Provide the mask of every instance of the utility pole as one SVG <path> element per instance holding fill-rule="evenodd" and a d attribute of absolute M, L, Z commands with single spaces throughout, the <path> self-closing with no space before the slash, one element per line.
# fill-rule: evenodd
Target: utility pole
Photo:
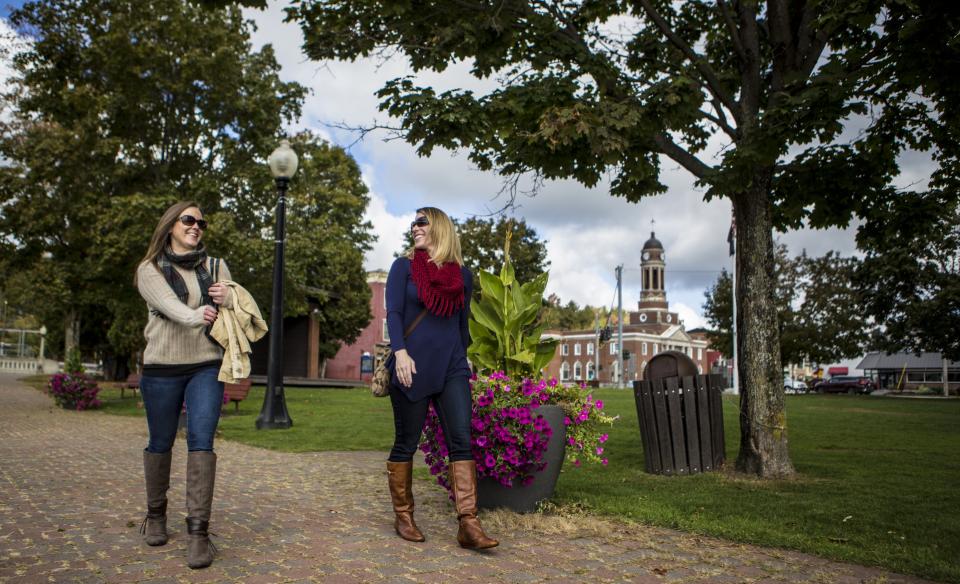
<path fill-rule="evenodd" d="M 624 376 L 623 345 L 623 321 L 622 298 L 622 273 L 623 265 L 619 264 L 616 269 L 618 308 L 618 336 L 617 343 L 618 365 L 618 379 L 617 388 L 624 388 L 623 380 Z"/>
<path fill-rule="evenodd" d="M 594 309 L 595 317 L 595 332 L 594 355 L 594 378 L 597 382 L 597 386 L 599 387 L 599 358 L 601 341 L 601 337 L 599 323 L 599 309 Z"/>

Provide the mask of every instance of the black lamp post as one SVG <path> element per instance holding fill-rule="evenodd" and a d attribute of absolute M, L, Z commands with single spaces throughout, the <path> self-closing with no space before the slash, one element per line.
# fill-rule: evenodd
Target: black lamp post
<path fill-rule="evenodd" d="M 285 197 L 290 179 L 296 172 L 298 165 L 298 158 L 287 140 L 283 140 L 278 148 L 273 151 L 268 159 L 271 172 L 274 177 L 278 193 L 275 234 L 275 257 L 273 275 L 273 295 L 271 313 L 267 386 L 261 411 L 256 421 L 256 429 L 288 428 L 293 425 L 285 402 L 283 386 L 283 295 L 285 224 Z"/>

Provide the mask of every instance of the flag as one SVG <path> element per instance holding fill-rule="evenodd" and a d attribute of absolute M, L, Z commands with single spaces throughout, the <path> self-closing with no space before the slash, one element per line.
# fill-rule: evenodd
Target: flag
<path fill-rule="evenodd" d="M 730 227 L 727 238 L 727 241 L 729 245 L 729 255 L 731 256 L 735 255 L 735 220 L 736 219 L 732 218 Z"/>

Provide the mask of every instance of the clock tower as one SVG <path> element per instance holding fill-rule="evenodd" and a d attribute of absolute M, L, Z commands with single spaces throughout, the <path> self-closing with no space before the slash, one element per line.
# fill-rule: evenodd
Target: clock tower
<path fill-rule="evenodd" d="M 651 237 L 643 244 L 641 259 L 642 289 L 638 306 L 639 312 L 636 316 L 640 324 L 654 323 L 677 324 L 676 314 L 670 313 L 666 297 L 664 277 L 665 273 L 665 256 L 662 243 L 655 236 L 655 232 L 651 231 Z"/>

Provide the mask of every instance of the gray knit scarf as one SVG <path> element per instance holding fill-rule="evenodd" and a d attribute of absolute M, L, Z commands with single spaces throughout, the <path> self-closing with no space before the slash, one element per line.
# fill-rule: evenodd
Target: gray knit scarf
<path fill-rule="evenodd" d="M 157 264 L 165 279 L 180 300 L 186 304 L 189 295 L 187 286 L 179 272 L 175 269 L 175 265 L 185 269 L 193 269 L 196 274 L 201 294 L 201 305 L 214 305 L 208 291 L 213 282 L 212 277 L 206 267 L 207 256 L 204 245 L 200 243 L 196 249 L 185 254 L 176 254 L 168 244 L 157 259 Z"/>

